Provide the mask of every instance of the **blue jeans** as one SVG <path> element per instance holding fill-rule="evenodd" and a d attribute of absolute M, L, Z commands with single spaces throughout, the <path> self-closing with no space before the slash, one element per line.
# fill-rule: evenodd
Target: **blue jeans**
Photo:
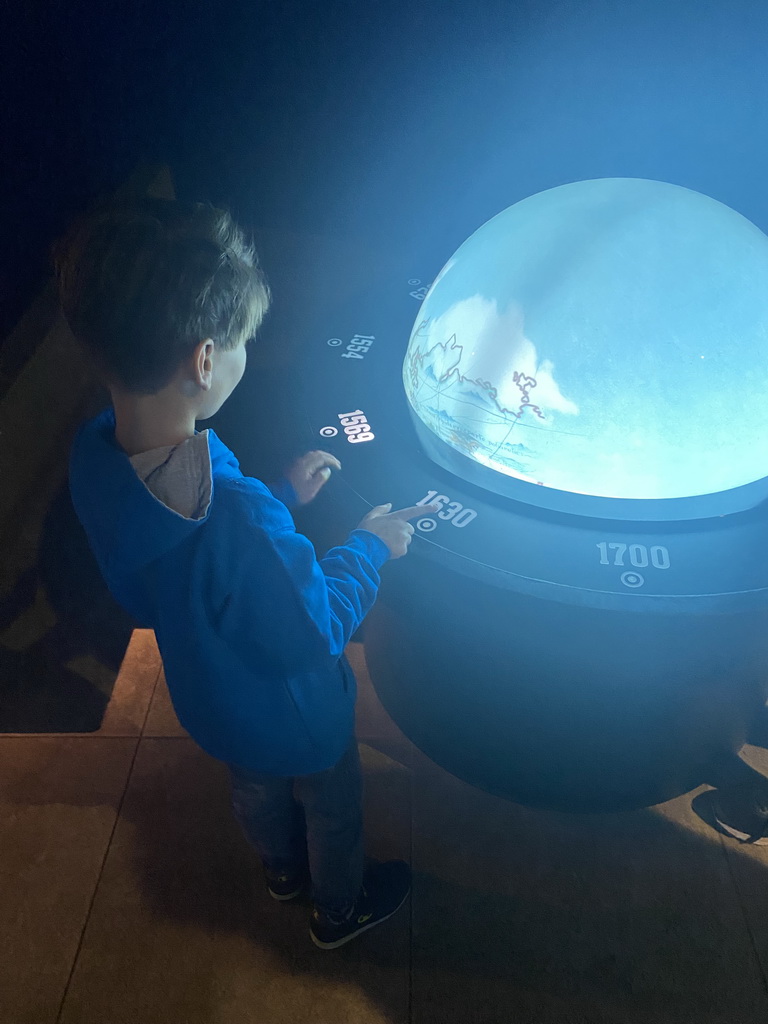
<path fill-rule="evenodd" d="M 294 874 L 308 868 L 312 883 L 312 897 L 315 905 L 327 913 L 338 914 L 347 910 L 359 894 L 363 879 L 362 780 L 357 742 L 354 736 L 337 765 L 319 773 L 291 778 L 258 774 L 230 765 L 234 814 L 249 841 L 259 854 L 267 872 L 277 874 Z"/>

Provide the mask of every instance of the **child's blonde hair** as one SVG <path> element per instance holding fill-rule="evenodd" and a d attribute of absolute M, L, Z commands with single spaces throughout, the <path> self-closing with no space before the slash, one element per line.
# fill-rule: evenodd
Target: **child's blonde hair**
<path fill-rule="evenodd" d="M 105 382 L 124 391 L 151 394 L 164 387 L 201 340 L 211 338 L 221 349 L 233 349 L 253 338 L 269 308 L 271 294 L 254 249 L 227 212 L 202 203 L 185 203 L 149 197 L 125 202 L 99 202 L 73 225 L 65 237 L 54 244 L 53 256 L 62 309 L 73 334 L 94 359 Z"/>

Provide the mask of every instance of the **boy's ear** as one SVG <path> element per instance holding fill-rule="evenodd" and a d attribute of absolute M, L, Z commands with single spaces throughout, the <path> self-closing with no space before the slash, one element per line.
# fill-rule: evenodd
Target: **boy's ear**
<path fill-rule="evenodd" d="M 195 382 L 196 387 L 202 387 L 206 390 L 210 388 L 212 375 L 210 361 L 215 347 L 212 339 L 208 338 L 202 340 L 196 347 L 193 354 L 192 360 L 195 376 Z"/>

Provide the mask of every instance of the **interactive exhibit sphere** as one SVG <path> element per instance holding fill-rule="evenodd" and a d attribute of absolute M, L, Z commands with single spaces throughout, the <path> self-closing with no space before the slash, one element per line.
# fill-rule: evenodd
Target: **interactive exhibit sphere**
<path fill-rule="evenodd" d="M 505 210 L 474 233 L 441 270 L 420 310 L 404 365 L 405 394 L 418 418 L 446 445 L 499 474 L 570 492 L 627 499 L 678 498 L 728 490 L 768 476 L 768 239 L 754 225 L 718 202 L 683 188 L 648 180 L 616 179 L 579 182 L 535 195 Z M 486 483 L 508 493 L 501 480 Z"/>
<path fill-rule="evenodd" d="M 744 217 L 711 198 L 672 184 L 640 179 L 601 179 L 568 184 L 519 201 L 483 225 L 456 251 L 429 288 L 415 322 L 401 370 L 412 431 L 400 464 L 432 462 L 436 480 L 404 502 L 435 497 L 442 508 L 437 530 L 418 535 L 408 556 L 389 567 L 365 633 L 367 659 L 376 690 L 397 723 L 434 760 L 474 785 L 523 802 L 574 810 L 618 809 L 660 802 L 708 781 L 708 763 L 744 744 L 749 721 L 768 697 L 768 536 L 765 503 L 768 462 L 768 238 Z"/>

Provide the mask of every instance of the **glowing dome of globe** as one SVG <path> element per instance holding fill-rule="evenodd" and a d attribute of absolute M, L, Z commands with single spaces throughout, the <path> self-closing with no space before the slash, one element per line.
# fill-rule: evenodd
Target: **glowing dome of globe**
<path fill-rule="evenodd" d="M 536 194 L 501 212 L 475 232 L 445 265 L 427 293 L 414 326 L 403 369 L 406 394 L 415 416 L 448 446 L 497 472 L 561 490 L 616 498 L 679 498 L 727 490 L 768 476 L 768 238 L 748 220 L 714 199 L 681 187 L 652 180 L 616 178 L 577 182 Z"/>

